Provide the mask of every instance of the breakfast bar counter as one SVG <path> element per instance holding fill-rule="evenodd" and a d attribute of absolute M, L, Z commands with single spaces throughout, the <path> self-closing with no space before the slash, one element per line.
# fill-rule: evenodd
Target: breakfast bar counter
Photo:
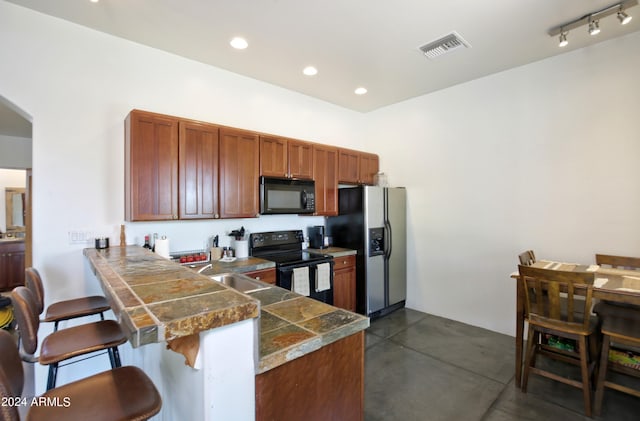
<path fill-rule="evenodd" d="M 213 419 L 212 413 L 220 414 L 221 407 L 227 407 L 221 412 L 234 419 L 265 418 L 283 415 L 282 410 L 290 411 L 321 410 L 329 416 L 338 415 L 342 419 L 359 419 L 363 409 L 364 330 L 369 326 L 369 318 L 300 295 L 285 289 L 242 276 L 258 286 L 243 293 L 211 278 L 219 275 L 267 269 L 274 266 L 272 262 L 254 258 L 238 259 L 234 262 L 216 262 L 201 273 L 163 258 L 138 245 L 103 249 L 84 249 L 92 272 L 99 281 L 117 319 L 125 331 L 132 347 L 147 351 L 136 354 L 138 359 L 147 357 L 140 365 L 149 373 L 150 360 L 157 371 L 154 380 L 173 394 L 186 394 L 202 404 L 181 406 L 178 411 L 187 411 L 196 419 Z M 310 385 L 322 387 L 315 393 L 332 394 L 339 405 L 327 405 L 321 409 L 303 405 L 297 409 L 286 403 L 289 396 L 277 392 L 284 387 L 298 387 L 306 381 Z M 170 345 L 194 337 L 198 358 L 188 359 L 188 352 Z M 211 379 L 233 382 L 232 386 L 211 384 Z M 203 389 L 194 393 L 192 387 L 200 381 Z M 350 405 L 349 414 L 344 412 L 345 402 Z M 148 357 L 151 348 L 155 353 L 152 358 Z M 200 392 L 202 399 L 195 399 Z M 243 376 L 244 383 L 237 380 Z"/>

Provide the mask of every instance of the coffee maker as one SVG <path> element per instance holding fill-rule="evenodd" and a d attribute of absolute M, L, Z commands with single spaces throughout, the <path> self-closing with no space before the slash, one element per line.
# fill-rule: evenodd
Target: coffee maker
<path fill-rule="evenodd" d="M 308 227 L 309 247 L 315 249 L 321 249 L 325 248 L 325 241 L 324 243 L 325 235 L 325 226 L 312 226 Z"/>

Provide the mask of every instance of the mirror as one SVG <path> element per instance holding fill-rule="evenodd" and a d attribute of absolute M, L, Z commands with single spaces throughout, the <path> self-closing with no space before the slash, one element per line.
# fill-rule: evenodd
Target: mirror
<path fill-rule="evenodd" d="M 6 228 L 7 232 L 24 231 L 25 229 L 25 188 L 12 188 L 6 187 L 5 192 L 6 220 Z"/>

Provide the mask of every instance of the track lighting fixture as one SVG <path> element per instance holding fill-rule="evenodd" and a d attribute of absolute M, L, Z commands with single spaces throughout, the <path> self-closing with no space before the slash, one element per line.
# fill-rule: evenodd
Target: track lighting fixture
<path fill-rule="evenodd" d="M 558 47 L 564 47 L 568 45 L 567 35 L 570 31 L 582 26 L 588 26 L 588 31 L 590 35 L 597 35 L 600 31 L 599 23 L 601 19 L 611 15 L 616 14 L 618 19 L 622 25 L 628 24 L 633 18 L 625 11 L 634 6 L 638 5 L 638 0 L 625 0 L 600 10 L 593 12 L 549 30 L 548 34 L 553 37 L 559 36 Z"/>
<path fill-rule="evenodd" d="M 564 47 L 568 45 L 567 34 L 566 32 L 561 32 L 559 39 L 559 47 Z"/>
<path fill-rule="evenodd" d="M 620 9 L 617 14 L 617 17 L 622 25 L 625 25 L 629 23 L 632 19 L 632 17 L 626 13 L 621 9 Z"/>

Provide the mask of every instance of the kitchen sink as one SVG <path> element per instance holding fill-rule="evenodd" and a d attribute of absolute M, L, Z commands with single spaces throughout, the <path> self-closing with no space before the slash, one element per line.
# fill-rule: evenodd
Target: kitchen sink
<path fill-rule="evenodd" d="M 227 273 L 211 276 L 211 279 L 224 284 L 240 292 L 249 293 L 269 289 L 271 287 L 253 279 L 245 275 L 234 273 Z"/>

